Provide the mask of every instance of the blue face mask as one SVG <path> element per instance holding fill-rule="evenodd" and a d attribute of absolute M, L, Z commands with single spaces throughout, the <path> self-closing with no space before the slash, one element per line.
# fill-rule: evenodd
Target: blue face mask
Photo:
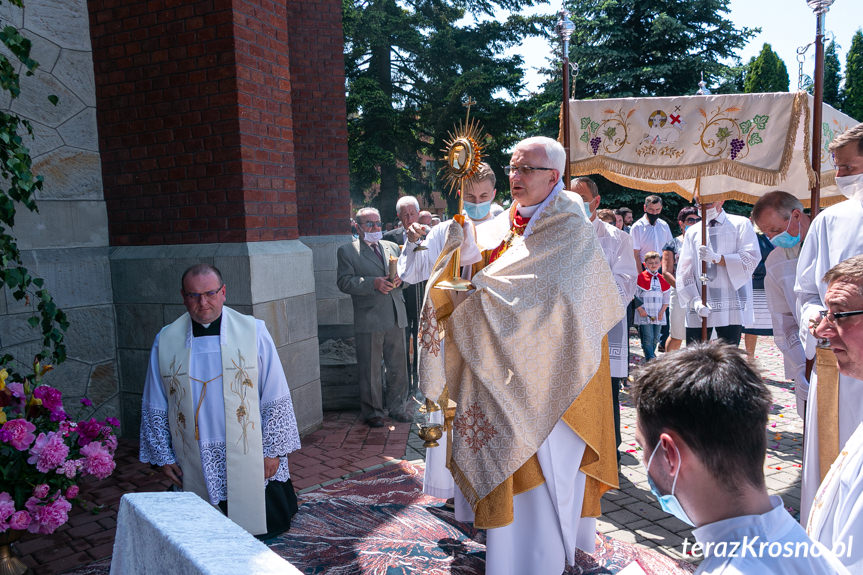
<path fill-rule="evenodd" d="M 678 470 L 674 477 L 670 495 L 661 495 L 658 489 L 649 474 L 650 466 L 658 448 L 661 442 L 658 442 L 652 453 L 645 470 L 647 476 L 650 489 L 659 502 L 662 509 L 666 512 L 672 515 L 691 526 L 695 526 L 694 522 L 690 519 L 682 507 L 679 501 L 674 494 L 677 479 L 679 475 L 680 467 L 678 464 Z M 679 458 L 679 450 L 678 452 L 678 460 Z"/>
<path fill-rule="evenodd" d="M 463 205 L 465 212 L 470 219 L 475 221 L 483 219 L 488 215 L 492 201 L 491 200 L 481 203 L 464 202 Z"/>
<path fill-rule="evenodd" d="M 775 247 L 784 248 L 792 248 L 800 242 L 799 223 L 798 224 L 798 235 L 792 236 L 788 231 L 791 222 L 790 218 L 788 225 L 785 231 L 776 236 L 770 240 Z"/>

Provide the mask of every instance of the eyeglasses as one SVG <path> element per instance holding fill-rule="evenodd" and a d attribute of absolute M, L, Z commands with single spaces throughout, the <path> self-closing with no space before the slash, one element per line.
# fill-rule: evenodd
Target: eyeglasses
<path fill-rule="evenodd" d="M 694 217 L 687 217 L 684 221 L 685 224 L 692 224 L 697 223 L 702 220 L 700 219 L 702 218 Z"/>
<path fill-rule="evenodd" d="M 217 289 L 199 293 L 193 292 L 183 292 L 183 296 L 193 301 L 200 301 L 202 297 L 203 297 L 209 300 L 215 297 L 221 291 L 225 284 L 223 284 Z"/>
<path fill-rule="evenodd" d="M 380 228 L 382 222 L 379 220 L 375 221 L 366 221 L 359 224 L 361 226 L 367 229 Z"/>
<path fill-rule="evenodd" d="M 822 310 L 819 312 L 821 320 L 825 319 L 832 325 L 837 326 L 837 320 L 841 320 L 848 317 L 859 315 L 863 314 L 863 310 L 850 311 L 846 312 L 831 312 L 828 310 Z"/>
<path fill-rule="evenodd" d="M 522 175 L 529 176 L 532 172 L 537 171 L 551 171 L 555 168 L 540 167 L 520 166 L 514 166 L 508 165 L 503 168 L 505 175 L 509 176 L 509 175 L 521 173 Z"/>

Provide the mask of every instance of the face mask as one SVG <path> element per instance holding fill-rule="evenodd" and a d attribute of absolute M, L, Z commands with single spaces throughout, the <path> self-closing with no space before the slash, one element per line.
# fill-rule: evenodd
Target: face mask
<path fill-rule="evenodd" d="M 860 192 L 863 192 L 863 173 L 854 175 L 837 177 L 835 179 L 837 186 L 845 197 L 850 199 Z"/>
<path fill-rule="evenodd" d="M 379 230 L 374 232 L 365 232 L 363 239 L 367 242 L 372 243 L 378 243 L 382 238 L 382 231 Z"/>
<path fill-rule="evenodd" d="M 491 204 L 491 200 L 487 201 L 488 202 L 478 203 L 464 202 L 464 209 L 468 217 L 472 220 L 476 221 L 485 218 L 489 213 Z"/>
<path fill-rule="evenodd" d="M 661 495 L 658 489 L 649 474 L 650 465 L 660 445 L 659 441 L 652 453 L 645 470 L 647 476 L 650 489 L 659 502 L 662 509 L 682 521 L 694 527 L 694 523 L 688 516 L 682 507 L 679 501 L 674 494 L 677 479 L 679 475 L 680 468 L 678 465 L 678 470 L 674 477 L 670 495 Z"/>
<path fill-rule="evenodd" d="M 647 218 L 651 225 L 654 225 L 659 217 L 659 214 L 654 214 L 646 213 Z"/>
<path fill-rule="evenodd" d="M 784 248 L 792 248 L 798 244 L 800 240 L 799 225 L 798 226 L 798 235 L 792 236 L 788 231 L 791 222 L 790 219 L 788 225 L 785 231 L 776 236 L 770 240 L 775 247 Z"/>
<path fill-rule="evenodd" d="M 713 207 L 712 207 L 708 209 L 707 208 L 706 217 L 708 224 L 711 220 L 715 220 L 719 215 L 719 210 Z"/>

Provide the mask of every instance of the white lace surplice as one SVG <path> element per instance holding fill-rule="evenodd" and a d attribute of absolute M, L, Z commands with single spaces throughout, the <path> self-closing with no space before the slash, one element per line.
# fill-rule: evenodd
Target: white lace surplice
<path fill-rule="evenodd" d="M 210 381 L 198 416 L 202 465 L 211 504 L 227 499 L 224 403 L 222 391 L 220 338 L 216 336 L 193 337 L 190 372 L 194 406 L 198 404 L 203 387 L 202 381 Z M 272 480 L 284 481 L 290 478 L 287 454 L 300 448 L 299 436 L 289 388 L 273 341 L 262 320 L 256 320 L 257 326 L 258 365 L 261 385 L 259 389 L 263 443 L 263 456 L 268 457 L 280 457 L 280 465 Z M 159 373 L 158 356 L 159 335 L 152 348 L 143 397 L 140 437 L 140 461 L 160 466 L 176 462 L 168 424 L 168 405 Z"/>

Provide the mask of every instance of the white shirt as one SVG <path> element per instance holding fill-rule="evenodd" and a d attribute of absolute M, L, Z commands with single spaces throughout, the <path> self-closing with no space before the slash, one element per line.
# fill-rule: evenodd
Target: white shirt
<path fill-rule="evenodd" d="M 215 336 L 191 337 L 191 351 L 189 371 L 194 405 L 198 404 L 203 386 L 200 382 L 210 380 L 199 413 L 199 442 L 203 470 L 210 501 L 214 505 L 227 498 L 224 396 L 222 392 L 222 370 L 220 336 Z M 260 405 L 264 457 L 280 457 L 280 465 L 272 480 L 285 481 L 290 478 L 287 454 L 300 448 L 299 435 L 289 389 L 275 345 L 262 320 L 256 320 Z M 140 437 L 140 461 L 159 466 L 176 462 L 168 421 L 168 402 L 159 372 L 159 333 L 152 348 L 143 394 Z M 195 432 L 192 426 L 188 433 Z"/>
<path fill-rule="evenodd" d="M 419 243 L 427 249 L 416 251 L 418 245 L 407 240 L 397 262 L 397 272 L 402 281 L 411 284 L 427 281 L 439 256 L 443 249 L 446 239 L 446 233 L 453 220 L 448 220 L 432 228 L 423 240 Z M 472 235 L 467 237 L 462 247 L 460 257 L 460 264 L 465 267 L 481 260 L 480 250 L 492 249 L 498 245 L 483 245 L 490 242 L 484 232 L 494 223 L 495 217 L 475 224 L 475 239 Z"/>
<path fill-rule="evenodd" d="M 718 225 L 708 226 L 708 245 L 718 254 L 724 256 L 725 266 L 708 263 L 707 303 L 712 310 L 707 320 L 707 327 L 735 325 L 744 325 L 751 322 L 752 310 L 751 300 L 752 296 L 751 277 L 761 258 L 756 234 L 750 221 L 745 217 L 727 214 L 723 209 L 715 219 Z M 680 303 L 687 309 L 686 322 L 687 327 L 701 327 L 701 317 L 692 310 L 694 301 L 701 300 L 701 261 L 698 254 L 698 247 L 702 245 L 701 225 L 692 225 L 685 233 L 676 275 L 676 287 Z"/>
<path fill-rule="evenodd" d="M 764 514 L 741 516 L 715 522 L 693 530 L 693 535 L 701 546 L 705 557 L 695 575 L 741 574 L 778 575 L 798 574 L 803 575 L 840 574 L 844 575 L 849 573 L 830 551 L 822 545 L 811 541 L 803 529 L 784 508 L 780 496 L 770 496 L 772 509 Z M 809 550 L 817 547 L 816 558 Z M 802 556 L 805 548 L 809 557 Z M 800 553 L 794 555 L 798 548 Z M 705 551 L 709 545 L 709 552 Z"/>
<path fill-rule="evenodd" d="M 819 488 L 806 530 L 813 539 L 832 549 L 837 558 L 845 564 L 848 569 L 856 573 L 863 572 L 863 545 L 859 545 L 863 539 L 863 423 L 845 444 L 836 460 Z"/>
<path fill-rule="evenodd" d="M 656 251 L 661 257 L 663 248 L 668 242 L 673 240 L 673 236 L 667 223 L 661 219 L 657 219 L 655 225 L 651 225 L 646 214 L 632 225 L 630 232 L 632 242 L 633 250 L 639 250 L 642 263 L 646 253 L 650 251 Z"/>

